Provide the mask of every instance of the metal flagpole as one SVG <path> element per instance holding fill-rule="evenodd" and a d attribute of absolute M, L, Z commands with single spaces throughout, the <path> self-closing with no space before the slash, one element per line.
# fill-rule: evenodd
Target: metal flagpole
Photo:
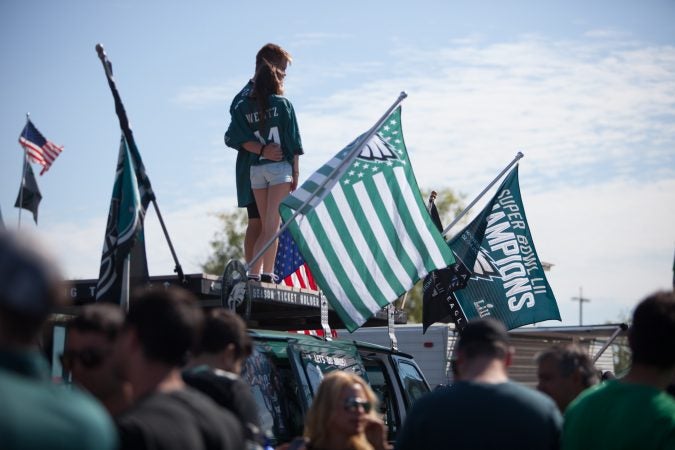
<path fill-rule="evenodd" d="M 280 235 L 300 213 L 323 189 L 328 183 L 334 179 L 344 166 L 351 164 L 361 151 L 365 145 L 377 131 L 393 111 L 407 96 L 406 92 L 402 91 L 396 101 L 392 104 L 381 118 L 377 121 L 373 127 L 366 132 L 361 140 L 331 173 L 311 194 L 305 201 L 281 227 L 277 232 L 245 266 L 246 270 L 253 264 L 262 257 L 265 252 Z"/>
<path fill-rule="evenodd" d="M 135 147 L 135 141 L 130 127 L 128 118 L 115 82 L 112 71 L 112 65 L 108 59 L 102 44 L 98 43 L 95 47 L 98 55 L 102 63 L 106 77 L 114 99 L 116 112 L 119 120 L 121 129 L 129 146 L 133 142 Z M 172 243 L 159 208 L 154 193 L 153 189 L 150 200 L 156 212 L 165 237 L 167 241 L 175 266 L 174 270 L 182 284 L 186 284 L 185 276 Z M 145 176 L 150 184 L 146 171 Z M 134 158 L 135 165 L 138 162 Z"/>
<path fill-rule="evenodd" d="M 19 206 L 18 225 L 18 229 L 22 228 L 21 227 L 21 220 L 23 200 L 23 194 L 25 182 L 26 170 L 28 162 L 27 151 L 22 145 L 24 156 L 24 161 L 20 188 L 19 199 Z M 30 113 L 26 113 L 26 124 L 28 124 L 29 120 Z M 26 138 L 26 128 L 24 126 L 23 137 Z"/>
<path fill-rule="evenodd" d="M 443 231 L 442 234 L 444 237 L 452 227 L 467 213 L 498 180 L 515 164 L 525 155 L 521 152 L 518 152 L 514 159 L 509 163 L 489 185 L 467 206 Z"/>

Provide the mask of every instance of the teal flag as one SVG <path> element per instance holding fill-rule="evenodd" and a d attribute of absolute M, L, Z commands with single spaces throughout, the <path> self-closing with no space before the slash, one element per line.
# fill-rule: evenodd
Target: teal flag
<path fill-rule="evenodd" d="M 453 264 L 454 260 L 452 253 L 427 212 L 410 163 L 401 128 L 401 110 L 399 106 L 387 119 L 375 134 L 362 146 L 366 134 L 359 137 L 313 174 L 305 183 L 282 202 L 279 212 L 287 223 L 295 211 L 303 207 L 312 194 L 316 194 L 288 227 L 305 261 L 308 265 L 318 285 L 349 331 L 357 329 L 371 316 L 407 291 L 430 271 Z"/>
<path fill-rule="evenodd" d="M 472 275 L 465 288 L 455 291 L 454 295 L 461 310 L 456 313 L 455 322 L 480 318 L 491 317 L 501 321 L 510 329 L 547 320 L 560 320 L 559 310 L 554 296 L 536 252 L 520 194 L 517 165 L 503 182 L 495 195 L 478 217 L 448 242 L 457 257 L 471 269 Z"/>
<path fill-rule="evenodd" d="M 134 147 L 130 147 L 123 134 L 121 141 L 118 160 L 103 248 L 99 278 L 96 293 L 96 300 L 124 304 L 125 300 L 123 293 L 126 287 L 124 268 L 125 260 L 130 257 L 129 285 L 133 286 L 148 281 L 148 274 L 143 226 L 145 211 L 150 200 L 148 190 L 151 192 L 149 184 L 139 184 L 140 173 L 144 171 L 138 150 Z"/>

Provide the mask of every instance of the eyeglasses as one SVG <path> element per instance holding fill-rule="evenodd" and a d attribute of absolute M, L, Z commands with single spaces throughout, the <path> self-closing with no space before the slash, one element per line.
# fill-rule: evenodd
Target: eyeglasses
<path fill-rule="evenodd" d="M 100 366 L 103 361 L 111 352 L 110 350 L 104 350 L 96 348 L 86 348 L 81 350 L 65 350 L 60 356 L 61 365 L 67 370 L 71 371 L 76 360 L 85 368 L 92 369 Z"/>
<path fill-rule="evenodd" d="M 345 400 L 344 407 L 345 410 L 351 412 L 357 412 L 360 406 L 362 407 L 365 413 L 369 413 L 372 409 L 372 405 L 369 401 L 362 400 L 356 397 L 350 397 Z"/>

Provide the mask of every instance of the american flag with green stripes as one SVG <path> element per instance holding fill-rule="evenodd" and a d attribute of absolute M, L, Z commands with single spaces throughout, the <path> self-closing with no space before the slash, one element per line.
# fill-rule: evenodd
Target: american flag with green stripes
<path fill-rule="evenodd" d="M 309 266 L 318 285 L 349 331 L 357 329 L 379 310 L 395 300 L 431 271 L 446 267 L 455 262 L 452 252 L 432 221 L 426 209 L 410 163 L 401 128 L 401 108 L 397 107 L 364 145 L 365 134 L 356 139 L 312 175 L 302 186 L 285 198 L 279 209 L 285 223 L 291 220 L 295 211 L 300 210 L 288 227 L 305 261 Z"/>

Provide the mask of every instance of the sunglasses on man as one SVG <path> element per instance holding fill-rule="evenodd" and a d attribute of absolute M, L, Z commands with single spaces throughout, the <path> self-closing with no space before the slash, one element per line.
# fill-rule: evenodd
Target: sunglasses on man
<path fill-rule="evenodd" d="M 71 371 L 74 365 L 75 361 L 78 361 L 84 368 L 93 369 L 101 365 L 104 360 L 112 351 L 91 347 L 93 348 L 85 348 L 81 350 L 65 350 L 60 356 L 61 365 L 67 370 Z"/>
<path fill-rule="evenodd" d="M 351 412 L 356 412 L 359 408 L 363 408 L 363 409 L 366 414 L 370 412 L 372 408 L 372 404 L 370 402 L 360 399 L 356 397 L 350 397 L 345 400 L 344 406 L 344 410 Z"/>

